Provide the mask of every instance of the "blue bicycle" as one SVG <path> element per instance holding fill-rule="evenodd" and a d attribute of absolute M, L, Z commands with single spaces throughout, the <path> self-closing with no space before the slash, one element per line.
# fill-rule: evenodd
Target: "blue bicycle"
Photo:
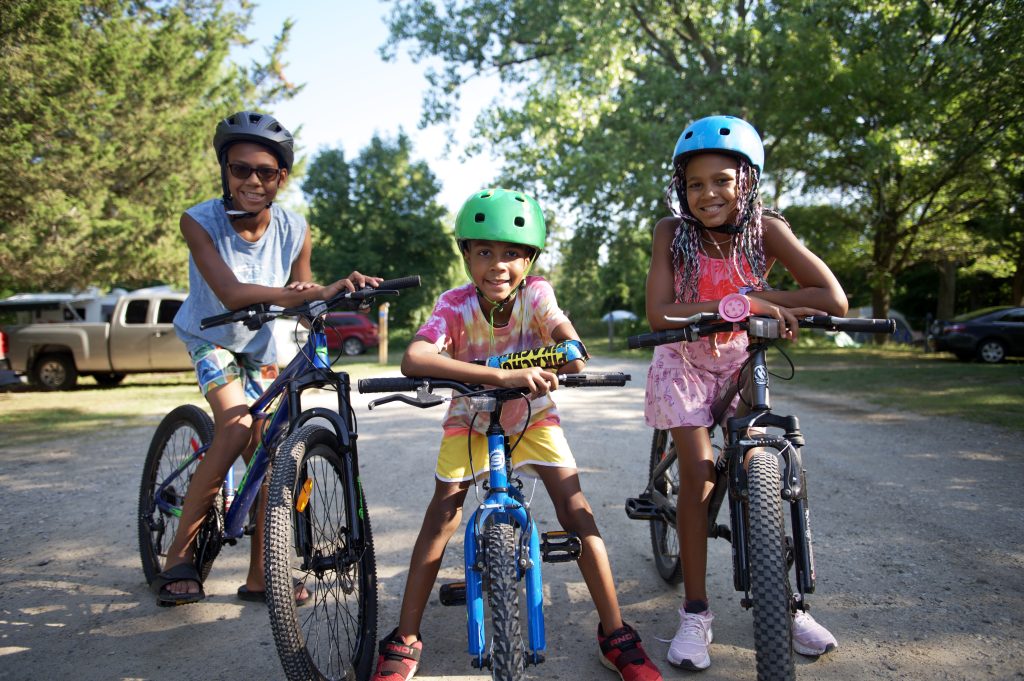
<path fill-rule="evenodd" d="M 204 581 L 222 547 L 252 533 L 258 492 L 270 470 L 265 532 L 266 599 L 276 645 L 287 678 L 291 681 L 314 679 L 368 679 L 374 658 L 377 611 L 376 570 L 370 521 L 358 474 L 357 433 L 347 373 L 333 371 L 327 349 L 324 315 L 331 309 L 364 309 L 377 297 L 398 295 L 398 289 L 419 285 L 419 277 L 408 277 L 293 308 L 258 305 L 201 320 L 202 327 L 241 322 L 253 330 L 280 316 L 297 317 L 311 327 L 305 346 L 250 408 L 254 420 L 264 422 L 261 439 L 236 488 L 230 473 L 202 524 L 194 545 L 194 565 Z M 157 427 L 144 464 L 139 503 L 138 526 L 142 566 L 148 584 L 156 577 L 175 533 L 189 482 L 213 438 L 213 423 L 205 411 L 193 405 L 181 405 L 169 413 Z M 302 392 L 315 388 L 337 392 L 337 411 L 320 407 L 302 410 Z M 312 607 L 297 611 L 294 594 L 299 583 L 312 595 Z"/>
<path fill-rule="evenodd" d="M 564 562 L 578 559 L 582 547 L 579 538 L 564 531 L 539 534 L 522 491 L 522 481 L 512 470 L 512 452 L 518 442 L 511 444 L 500 422 L 501 406 L 508 401 L 526 399 L 527 388 L 486 388 L 445 379 L 423 378 L 378 378 L 359 380 L 357 389 L 362 393 L 385 392 L 416 392 L 415 397 L 397 394 L 371 401 L 370 408 L 392 401 L 400 401 L 423 409 L 443 404 L 447 399 L 432 393 L 436 389 L 453 389 L 452 399 L 468 400 L 474 413 L 490 415 L 490 424 L 486 433 L 489 456 L 489 471 L 485 494 L 467 522 L 465 533 L 465 582 L 441 586 L 441 602 L 446 605 L 465 605 L 467 609 L 468 650 L 473 668 L 492 669 L 492 678 L 501 681 L 517 681 L 524 678 L 524 666 L 543 662 L 545 646 L 541 562 Z M 562 374 L 558 385 L 565 387 L 624 386 L 631 376 L 621 373 Z M 529 646 L 524 646 L 519 616 L 519 582 L 524 582 Z M 484 592 L 488 594 L 492 633 L 489 640 L 485 633 Z M 538 351 L 528 351 L 515 361 L 538 361 Z"/>

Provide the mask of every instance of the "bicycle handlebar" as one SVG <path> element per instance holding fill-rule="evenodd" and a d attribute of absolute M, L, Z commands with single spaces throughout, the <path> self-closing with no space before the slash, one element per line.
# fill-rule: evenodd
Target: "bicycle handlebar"
<path fill-rule="evenodd" d="M 379 296 L 398 295 L 398 290 L 419 286 L 421 282 L 419 274 L 395 279 L 382 281 L 377 287 L 368 287 L 355 291 L 345 291 L 326 301 L 316 300 L 297 306 L 288 308 L 262 303 L 204 318 L 200 322 L 200 330 L 226 324 L 241 322 L 254 331 L 267 322 L 279 316 L 295 316 L 307 318 L 315 318 L 328 311 L 343 306 L 353 310 Z"/>
<path fill-rule="evenodd" d="M 725 321 L 716 313 L 701 312 L 686 318 L 665 317 L 669 321 L 686 324 L 684 327 L 631 336 L 627 338 L 628 348 L 633 349 L 649 347 L 680 341 L 691 342 L 701 337 L 720 332 L 727 332 L 735 330 L 746 330 L 752 337 L 763 338 L 779 338 L 777 319 L 768 317 L 750 316 L 745 321 L 736 323 Z M 832 331 L 879 333 L 891 334 L 895 332 L 895 319 L 846 318 L 828 315 L 817 315 L 798 319 L 800 328 L 815 328 Z"/>

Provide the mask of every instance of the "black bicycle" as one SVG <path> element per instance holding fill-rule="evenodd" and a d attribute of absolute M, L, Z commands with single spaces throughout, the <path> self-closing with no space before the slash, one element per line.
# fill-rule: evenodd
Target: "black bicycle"
<path fill-rule="evenodd" d="M 732 544 L 734 588 L 744 594 L 740 605 L 753 609 L 755 645 L 758 679 L 776 681 L 790 681 L 796 677 L 792 646 L 792 613 L 806 609 L 805 595 L 814 592 L 815 578 L 805 470 L 801 453 L 804 442 L 797 417 L 773 414 L 770 404 L 767 352 L 781 337 L 778 320 L 748 315 L 738 322 L 726 321 L 718 313 L 699 313 L 687 318 L 666 318 L 685 327 L 629 337 L 629 348 L 639 348 L 677 342 L 691 342 L 718 332 L 745 331 L 749 339 L 748 358 L 735 375 L 730 387 L 711 408 L 717 427 L 709 428 L 716 456 L 715 465 L 716 479 L 708 510 L 708 537 L 725 539 Z M 676 527 L 676 498 L 679 488 L 676 450 L 667 431 L 655 430 L 650 454 L 648 484 L 638 497 L 626 499 L 626 513 L 631 519 L 648 521 L 655 563 L 660 576 L 671 585 L 683 581 Z M 800 327 L 849 332 L 894 333 L 895 320 L 814 316 L 799 320 Z M 730 525 L 717 524 L 719 511 L 727 497 L 730 514 Z M 736 416 L 723 418 L 738 392 L 742 398 Z M 789 509 L 790 526 L 788 535 L 782 509 Z M 788 575 L 795 564 L 795 594 Z"/>
<path fill-rule="evenodd" d="M 319 679 L 367 679 L 371 675 L 376 639 L 377 609 L 376 570 L 370 520 L 359 478 L 356 419 L 350 403 L 349 374 L 333 371 L 327 349 L 324 316 L 330 309 L 364 309 L 377 297 L 398 295 L 398 289 L 420 285 L 418 276 L 382 282 L 377 286 L 288 309 L 261 304 L 201 320 L 201 328 L 239 322 L 254 330 L 280 316 L 297 317 L 310 325 L 308 342 L 250 408 L 252 415 L 266 423 L 259 443 L 237 488 L 229 472 L 195 539 L 194 564 L 202 580 L 206 579 L 222 546 L 253 532 L 257 493 L 270 472 L 264 544 L 266 599 L 277 650 L 288 681 Z M 213 438 L 213 423 L 205 411 L 194 405 L 182 405 L 171 411 L 158 426 L 146 457 L 140 492 L 138 525 L 142 565 L 148 584 L 155 578 L 178 527 L 182 504 L 192 476 Z M 302 392 L 314 388 L 337 392 L 337 411 L 320 407 L 301 409 Z M 294 593 L 300 583 L 312 596 L 311 606 L 297 610 Z"/>

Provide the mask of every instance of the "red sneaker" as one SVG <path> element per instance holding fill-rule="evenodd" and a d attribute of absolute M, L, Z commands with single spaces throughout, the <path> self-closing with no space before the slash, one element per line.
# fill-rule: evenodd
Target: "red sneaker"
<path fill-rule="evenodd" d="M 379 643 L 379 655 L 376 672 L 370 681 L 408 681 L 412 679 L 418 667 L 423 645 L 420 637 L 413 644 L 406 644 L 397 635 L 397 628 L 390 635 Z"/>
<path fill-rule="evenodd" d="M 601 651 L 601 661 L 604 666 L 617 672 L 623 681 L 662 681 L 661 673 L 648 656 L 641 645 L 641 638 L 633 628 L 624 622 L 622 627 L 605 637 L 599 623 L 598 640 Z"/>

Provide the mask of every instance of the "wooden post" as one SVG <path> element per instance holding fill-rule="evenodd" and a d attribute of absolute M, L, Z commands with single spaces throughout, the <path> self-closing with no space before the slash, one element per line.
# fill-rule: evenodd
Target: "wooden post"
<path fill-rule="evenodd" d="M 607 321 L 608 327 L 608 346 L 609 350 L 614 350 L 614 327 L 615 323 L 610 313 Z"/>
<path fill-rule="evenodd" d="M 389 303 L 385 302 L 380 305 L 378 309 L 378 333 L 379 337 L 378 354 L 378 363 L 383 364 L 388 364 L 388 317 Z"/>

